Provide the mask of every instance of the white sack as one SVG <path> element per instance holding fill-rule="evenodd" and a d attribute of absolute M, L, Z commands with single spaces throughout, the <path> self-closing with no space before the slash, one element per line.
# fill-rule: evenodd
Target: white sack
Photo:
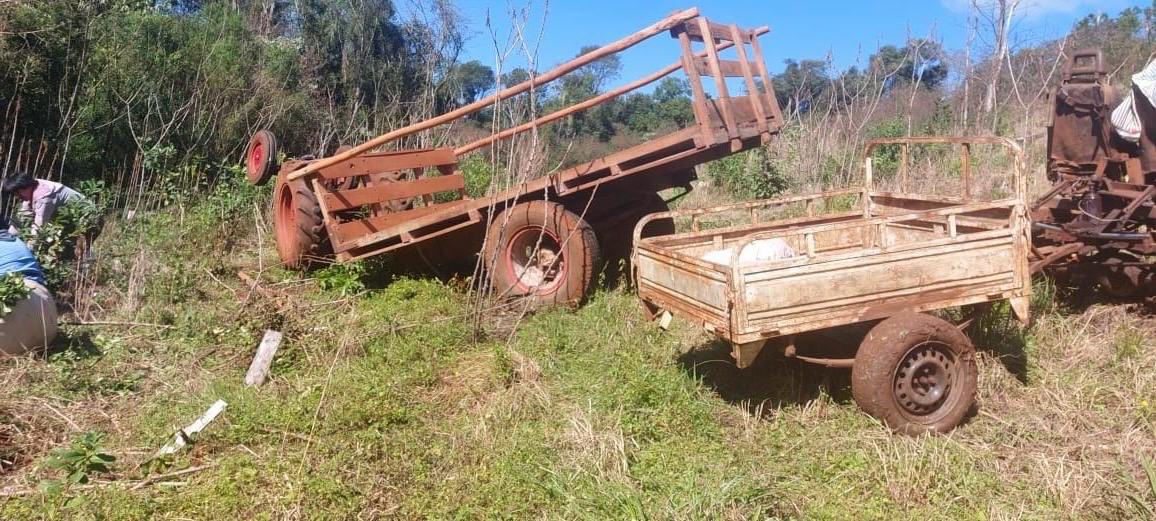
<path fill-rule="evenodd" d="M 743 247 L 739 254 L 739 265 L 753 262 L 793 258 L 796 252 L 782 239 L 774 239 L 767 239 L 755 240 Z M 733 252 L 733 248 L 710 251 L 701 256 L 702 260 L 717 264 L 730 265 Z"/>

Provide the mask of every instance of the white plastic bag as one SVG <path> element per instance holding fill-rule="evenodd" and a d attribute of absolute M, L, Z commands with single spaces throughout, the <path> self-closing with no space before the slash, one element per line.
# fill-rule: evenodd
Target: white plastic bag
<path fill-rule="evenodd" d="M 756 240 L 743 247 L 739 254 L 739 264 L 745 264 L 753 262 L 791 258 L 795 256 L 795 252 L 784 240 L 776 238 Z M 710 251 L 702 255 L 702 259 L 716 264 L 729 265 L 733 254 L 733 248 Z"/>

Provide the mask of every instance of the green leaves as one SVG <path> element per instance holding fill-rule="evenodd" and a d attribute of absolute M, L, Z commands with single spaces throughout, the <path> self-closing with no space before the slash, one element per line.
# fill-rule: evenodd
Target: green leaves
<path fill-rule="evenodd" d="M 102 442 L 106 436 L 102 433 L 89 431 L 80 438 L 73 440 L 69 447 L 54 451 L 44 465 L 48 468 L 61 470 L 66 473 L 65 482 L 69 484 L 88 484 L 91 474 L 112 472 L 110 465 L 116 461 L 116 457 L 103 452 Z M 59 490 L 59 484 L 49 484 L 45 487 L 55 487 Z"/>
<path fill-rule="evenodd" d="M 11 312 L 14 306 L 28 297 L 31 291 L 25 284 L 23 275 L 15 272 L 11 272 L 0 276 L 0 317 L 5 316 Z"/>

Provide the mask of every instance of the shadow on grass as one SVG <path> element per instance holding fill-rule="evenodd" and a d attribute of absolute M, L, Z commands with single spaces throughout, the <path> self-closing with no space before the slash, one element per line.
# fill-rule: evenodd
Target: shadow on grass
<path fill-rule="evenodd" d="M 57 336 L 44 353 L 45 357 L 50 360 L 65 358 L 74 361 L 86 360 L 103 356 L 103 350 L 95 343 L 93 332 L 86 330 L 69 330 L 63 329 L 58 332 Z"/>
<path fill-rule="evenodd" d="M 714 340 L 679 356 L 679 362 L 685 372 L 711 389 L 727 402 L 747 409 L 750 413 L 766 415 L 774 410 L 802 406 L 826 395 L 838 403 L 851 403 L 850 369 L 825 367 L 782 356 L 782 345 L 768 345 L 749 368 L 739 369 L 731 356 L 731 344 L 721 340 Z M 809 356 L 838 358 L 851 356 L 862 337 L 863 327 L 857 327 L 815 334 L 800 335 L 796 342 L 800 354 Z"/>
<path fill-rule="evenodd" d="M 1022 384 L 1028 383 L 1029 362 L 1028 355 L 1029 329 L 1021 325 L 1014 317 L 1006 303 L 1000 302 L 979 316 L 964 331 L 978 349 L 985 349 L 995 356 L 1008 371 Z"/>

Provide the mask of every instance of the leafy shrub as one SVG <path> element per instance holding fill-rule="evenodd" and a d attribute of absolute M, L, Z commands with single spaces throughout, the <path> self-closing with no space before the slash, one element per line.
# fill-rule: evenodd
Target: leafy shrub
<path fill-rule="evenodd" d="M 486 195 L 488 189 L 494 177 L 494 166 L 481 154 L 474 154 L 469 156 L 459 164 L 459 169 L 465 179 L 465 186 L 467 194 L 471 197 L 480 197 Z"/>
<path fill-rule="evenodd" d="M 101 433 L 89 431 L 81 437 L 73 440 L 68 448 L 56 450 L 49 458 L 46 463 L 46 467 L 65 471 L 67 484 L 83 484 L 88 482 L 91 474 L 111 472 L 110 466 L 117 458 L 104 452 L 102 445 L 105 435 Z"/>
<path fill-rule="evenodd" d="M 10 272 L 0 277 L 0 318 L 10 313 L 15 305 L 28 297 L 30 293 L 30 289 L 24 284 L 24 278 L 20 273 Z"/>
<path fill-rule="evenodd" d="M 366 267 L 361 263 L 348 263 L 346 264 L 333 264 L 315 272 L 314 276 L 320 288 L 326 291 L 335 291 L 344 296 L 349 296 L 365 290 L 365 284 L 362 278 L 366 273 Z"/>
<path fill-rule="evenodd" d="M 874 150 L 872 163 L 874 176 L 883 177 L 895 174 L 898 170 L 900 158 L 900 145 L 881 145 Z M 894 117 L 884 120 L 867 130 L 867 139 L 892 138 L 905 137 L 907 128 L 905 120 L 899 115 Z"/>
<path fill-rule="evenodd" d="M 755 150 L 729 156 L 707 163 L 708 176 L 714 184 L 742 199 L 761 199 L 773 197 L 782 193 L 788 188 L 789 182 L 776 163 L 769 159 L 765 149 L 760 148 Z"/>

